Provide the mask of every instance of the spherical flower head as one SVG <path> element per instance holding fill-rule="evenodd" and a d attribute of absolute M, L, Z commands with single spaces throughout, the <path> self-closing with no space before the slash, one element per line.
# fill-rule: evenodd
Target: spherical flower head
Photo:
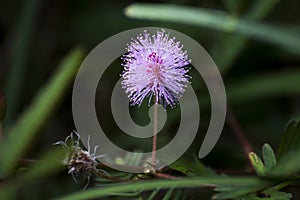
<path fill-rule="evenodd" d="M 132 105 L 141 105 L 143 101 L 146 97 L 149 97 L 148 105 L 149 105 L 153 96 L 154 96 L 154 103 L 163 105 L 165 108 L 168 104 L 172 107 L 178 103 L 179 99 L 185 91 L 191 77 L 187 74 L 190 69 L 187 65 L 191 64 L 186 51 L 182 50 L 183 46 L 180 42 L 176 42 L 174 38 L 169 38 L 169 33 L 167 33 L 163 30 L 158 30 L 156 34 L 151 36 L 146 30 L 136 38 L 131 41 L 127 48 L 128 53 L 122 56 L 124 70 L 121 76 L 123 77 L 122 86 L 130 99 Z"/>

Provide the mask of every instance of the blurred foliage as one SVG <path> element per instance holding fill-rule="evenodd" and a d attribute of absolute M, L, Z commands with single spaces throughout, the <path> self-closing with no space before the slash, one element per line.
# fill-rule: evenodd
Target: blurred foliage
<path fill-rule="evenodd" d="M 175 22 L 183 24 L 194 25 L 209 28 L 215 30 L 222 31 L 230 33 L 238 33 L 249 37 L 266 41 L 282 46 L 296 53 L 300 53 L 300 40 L 297 33 L 294 33 L 288 30 L 288 27 L 278 27 L 272 26 L 268 24 L 257 23 L 237 18 L 227 14 L 220 11 L 211 10 L 189 7 L 155 4 L 135 4 L 126 8 L 125 13 L 127 16 L 140 19 L 145 19 L 165 21 Z M 177 17 L 179 12 L 182 14 L 181 17 Z"/>
<path fill-rule="evenodd" d="M 30 0 L 21 2 L 13 0 L 2 2 L 0 9 L 0 66 L 0 81 L 1 87 L 0 106 L 1 118 L 6 113 L 4 120 L 0 124 L 0 199 L 86 199 L 104 197 L 115 199 L 212 199 L 263 199 L 299 199 L 300 147 L 299 113 L 300 49 L 299 0 L 260 0 L 250 1 L 226 0 L 172 0 L 138 3 L 127 1 L 100 2 L 95 0 L 89 1 L 44 1 Z M 177 177 L 173 180 L 158 180 L 162 174 L 132 174 L 122 173 L 107 169 L 112 178 L 95 176 L 87 190 L 81 191 L 86 181 L 80 180 L 78 186 L 60 165 L 64 151 L 51 146 L 56 141 L 61 140 L 74 129 L 71 110 L 71 86 L 84 55 L 82 47 L 88 52 L 105 39 L 124 30 L 145 26 L 165 27 L 179 31 L 197 40 L 210 54 L 222 73 L 226 88 L 230 110 L 235 114 L 253 149 L 249 155 L 243 154 L 243 144 L 237 144 L 238 140 L 229 124 L 225 126 L 220 140 L 212 152 L 205 158 L 200 161 L 194 155 L 198 151 L 210 118 L 207 90 L 199 74 L 191 69 L 192 85 L 198 96 L 202 113 L 199 133 L 193 144 L 183 156 L 162 172 Z M 105 118 L 101 123 L 109 130 L 111 139 L 119 142 L 125 149 L 139 150 L 151 145 L 149 140 L 138 141 L 125 138 L 115 126 L 111 114 L 105 112 Z M 163 146 L 176 131 L 179 113 L 176 107 L 172 112 L 168 111 L 169 124 L 162 130 L 169 134 L 159 134 L 159 145 Z M 107 92 L 116 82 L 122 69 L 119 61 L 115 61 L 107 70 L 101 84 L 107 86 Z M 149 120 L 147 106 L 143 106 L 139 109 L 131 108 L 133 119 L 139 124 L 146 124 Z M 110 94 L 107 99 L 101 99 L 98 106 L 109 107 Z M 289 123 L 282 135 L 283 127 L 292 119 L 296 119 Z M 133 162 L 138 162 L 137 158 L 127 158 Z"/>
<path fill-rule="evenodd" d="M 71 81 L 74 78 L 80 63 L 82 60 L 83 55 L 80 49 L 76 49 L 64 61 L 61 68 L 56 73 L 51 81 L 48 85 L 41 89 L 41 91 L 37 98 L 33 102 L 33 103 L 16 123 L 8 133 L 6 138 L 2 140 L 0 145 L 2 154 L 0 156 L 0 163 L 3 163 L 0 167 L 0 175 L 2 178 L 8 175 L 14 169 L 17 162 L 26 148 L 39 130 L 47 121 L 49 117 L 53 110 L 60 100 Z"/>

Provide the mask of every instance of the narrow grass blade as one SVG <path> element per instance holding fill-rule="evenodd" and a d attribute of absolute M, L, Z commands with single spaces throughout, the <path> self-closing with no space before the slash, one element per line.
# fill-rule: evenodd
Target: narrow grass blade
<path fill-rule="evenodd" d="M 79 49 L 75 49 L 65 58 L 49 83 L 44 87 L 41 90 L 31 105 L 11 129 L 7 135 L 9 137 L 3 139 L 0 144 L 0 164 L 0 177 L 4 177 L 13 171 L 18 161 L 35 136 L 39 131 L 41 127 L 47 123 L 47 121 L 61 100 L 68 87 L 74 78 L 80 65 L 83 58 L 83 52 Z"/>
<path fill-rule="evenodd" d="M 133 18 L 141 19 L 162 21 L 180 23 L 182 24 L 199 26 L 208 28 L 229 33 L 233 33 L 235 32 L 251 38 L 257 39 L 268 42 L 290 49 L 299 54 L 300 50 L 300 39 L 297 34 L 291 34 L 291 31 L 285 31 L 286 27 L 276 26 L 268 24 L 264 24 L 260 23 L 252 22 L 248 20 L 239 19 L 220 11 L 207 9 L 173 5 L 165 4 L 132 4 L 126 8 L 125 12 L 126 16 Z M 178 13 L 180 13 L 180 17 L 178 17 Z"/>
<path fill-rule="evenodd" d="M 194 178 L 175 180 L 165 180 L 145 181 L 141 181 L 133 183 L 128 183 L 121 185 L 104 188 L 100 190 L 98 188 L 94 188 L 90 190 L 85 191 L 76 193 L 60 198 L 60 200 L 79 200 L 97 198 L 104 197 L 108 195 L 112 192 L 127 192 L 140 189 L 147 190 L 152 190 L 158 188 L 162 189 L 169 188 L 189 188 L 198 187 L 217 186 L 221 185 L 226 186 L 238 186 L 240 187 L 245 186 L 252 187 L 256 189 L 263 188 L 271 183 L 256 178 L 246 177 L 236 177 L 232 178 L 222 177 L 215 177 L 211 178 L 203 177 L 194 177 Z"/>

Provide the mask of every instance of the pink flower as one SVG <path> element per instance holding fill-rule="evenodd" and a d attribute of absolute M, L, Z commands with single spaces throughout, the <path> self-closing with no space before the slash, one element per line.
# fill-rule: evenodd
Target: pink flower
<path fill-rule="evenodd" d="M 122 56 L 124 70 L 121 76 L 123 77 L 122 86 L 130 99 L 132 105 L 141 105 L 143 101 L 146 97 L 149 97 L 148 105 L 149 105 L 153 96 L 156 104 L 162 104 L 165 108 L 168 104 L 172 107 L 178 103 L 179 99 L 185 91 L 191 77 L 187 74 L 190 69 L 187 65 L 190 64 L 186 51 L 182 51 L 183 45 L 175 41 L 175 38 L 169 38 L 169 34 L 162 30 L 151 36 L 146 30 L 130 43 L 127 48 L 128 53 Z"/>

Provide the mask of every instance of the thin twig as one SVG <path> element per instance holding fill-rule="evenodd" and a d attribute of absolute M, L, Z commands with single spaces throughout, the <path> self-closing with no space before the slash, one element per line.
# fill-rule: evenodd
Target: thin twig
<path fill-rule="evenodd" d="M 250 143 L 242 129 L 235 116 L 232 112 L 232 111 L 228 109 L 227 116 L 227 122 L 230 127 L 232 130 L 232 131 L 237 138 L 240 143 L 243 147 L 243 149 L 247 157 L 250 152 L 253 152 L 253 149 Z"/>

